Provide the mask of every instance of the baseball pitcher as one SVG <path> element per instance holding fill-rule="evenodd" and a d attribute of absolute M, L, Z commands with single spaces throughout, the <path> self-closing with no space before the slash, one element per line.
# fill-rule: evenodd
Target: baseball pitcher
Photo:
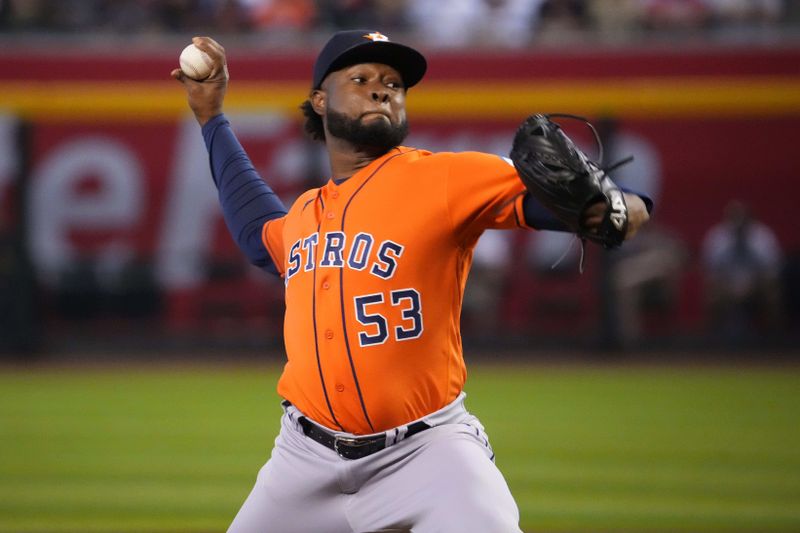
<path fill-rule="evenodd" d="M 206 36 L 192 41 L 214 61 L 210 77 L 199 83 L 176 69 L 171 74 L 186 87 L 189 105 L 201 126 L 226 222 L 234 239 L 253 264 L 284 278 L 286 307 L 284 332 L 287 361 L 278 385 L 284 412 L 272 455 L 260 471 L 254 487 L 230 527 L 229 532 L 324 533 L 392 531 L 518 532 L 519 511 L 496 464 L 483 424 L 464 407 L 465 370 L 459 325 L 461 304 L 474 246 L 485 229 L 537 228 L 570 231 L 608 246 L 617 246 L 649 219 L 650 200 L 618 190 L 600 164 L 587 159 L 548 116 L 536 115 L 519 128 L 510 160 L 484 153 L 435 153 L 402 145 L 407 133 L 406 98 L 427 70 L 424 55 L 371 29 L 337 32 L 322 49 L 314 65 L 308 100 L 302 106 L 307 134 L 324 143 L 330 158 L 330 178 L 325 185 L 303 193 L 288 210 L 256 172 L 222 111 L 228 78 L 224 48 Z"/>

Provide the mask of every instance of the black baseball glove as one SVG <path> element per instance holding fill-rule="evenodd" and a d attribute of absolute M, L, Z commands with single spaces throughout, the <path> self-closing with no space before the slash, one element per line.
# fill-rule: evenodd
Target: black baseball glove
<path fill-rule="evenodd" d="M 623 194 L 606 172 L 630 161 L 632 156 L 607 168 L 602 168 L 602 145 L 594 127 L 585 119 L 571 115 L 555 114 L 535 114 L 528 117 L 516 132 L 510 156 L 520 177 L 530 193 L 582 239 L 587 239 L 609 248 L 617 247 L 624 241 L 628 225 L 628 210 Z M 560 125 L 550 120 L 551 117 L 572 118 L 584 121 L 593 132 L 600 151 L 599 162 L 591 161 L 563 131 Z M 606 205 L 604 217 L 599 227 L 593 230 L 584 226 L 585 209 L 600 201 L 604 201 Z"/>

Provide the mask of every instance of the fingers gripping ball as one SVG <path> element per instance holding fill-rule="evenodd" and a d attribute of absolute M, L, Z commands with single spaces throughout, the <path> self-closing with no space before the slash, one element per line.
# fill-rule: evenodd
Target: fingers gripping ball
<path fill-rule="evenodd" d="M 198 48 L 192 43 L 184 48 L 180 55 L 179 61 L 181 70 L 189 77 L 196 80 L 204 80 L 211 74 L 213 63 L 212 59 L 203 51 Z"/>

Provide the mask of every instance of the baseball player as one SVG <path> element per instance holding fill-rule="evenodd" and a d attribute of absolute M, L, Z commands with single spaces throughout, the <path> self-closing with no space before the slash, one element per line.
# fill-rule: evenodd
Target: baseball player
<path fill-rule="evenodd" d="M 390 531 L 518 532 L 519 511 L 498 468 L 484 426 L 464 406 L 466 376 L 459 326 L 460 309 L 473 249 L 482 232 L 489 228 L 569 229 L 533 198 L 508 160 L 484 153 L 435 153 L 401 145 L 407 134 L 406 97 L 426 72 L 426 60 L 417 50 L 391 41 L 377 31 L 358 30 L 335 33 L 316 59 L 309 99 L 302 105 L 308 134 L 326 144 L 332 174 L 325 185 L 303 193 L 288 210 L 259 176 L 235 136 L 222 110 L 228 79 L 224 48 L 207 36 L 193 41 L 215 61 L 210 78 L 199 83 L 174 70 L 171 75 L 185 86 L 189 103 L 202 129 L 226 222 L 234 239 L 253 263 L 284 278 L 286 307 L 284 332 L 287 361 L 278 385 L 284 412 L 272 455 L 258 475 L 254 488 L 230 526 L 230 532 L 324 533 Z M 649 218 L 647 200 L 626 192 L 628 219 L 625 233 L 629 238 Z M 587 228 L 599 226 L 607 206 L 599 203 L 582 215 Z"/>

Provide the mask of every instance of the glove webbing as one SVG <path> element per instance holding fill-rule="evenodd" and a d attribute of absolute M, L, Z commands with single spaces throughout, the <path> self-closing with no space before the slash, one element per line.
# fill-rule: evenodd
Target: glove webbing
<path fill-rule="evenodd" d="M 629 156 L 607 166 L 603 166 L 604 152 L 604 148 L 599 135 L 595 127 L 584 117 L 576 115 L 561 113 L 552 113 L 549 114 L 542 115 L 549 119 L 553 117 L 558 118 L 567 118 L 577 120 L 583 122 L 591 130 L 598 148 L 598 159 L 596 163 L 599 169 L 606 174 L 634 160 L 634 156 Z"/>

